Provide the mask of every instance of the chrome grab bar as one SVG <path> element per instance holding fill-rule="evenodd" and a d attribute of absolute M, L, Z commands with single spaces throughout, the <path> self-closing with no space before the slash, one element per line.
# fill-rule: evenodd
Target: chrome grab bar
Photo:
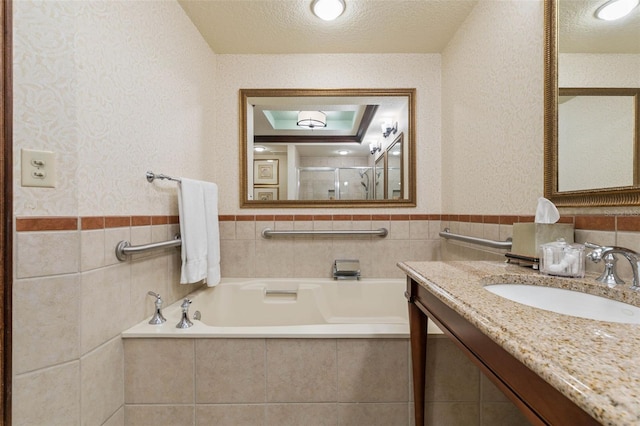
<path fill-rule="evenodd" d="M 282 230 L 278 231 L 266 228 L 262 230 L 261 234 L 263 238 L 270 238 L 274 236 L 362 236 L 371 235 L 385 237 L 389 234 L 387 228 L 382 228 L 375 230 Z"/>
<path fill-rule="evenodd" d="M 501 249 L 511 249 L 512 245 L 511 237 L 504 241 L 497 241 L 462 235 L 458 234 L 454 234 L 450 232 L 449 228 L 445 228 L 444 230 L 439 233 L 439 236 L 446 239 L 450 239 L 462 241 L 489 247 Z"/>
<path fill-rule="evenodd" d="M 127 256 L 128 256 L 154 250 L 181 246 L 182 242 L 180 236 L 176 235 L 174 240 L 147 244 L 135 246 L 131 246 L 130 241 L 120 241 L 115 248 L 115 254 L 118 260 L 123 261 L 127 260 Z"/>

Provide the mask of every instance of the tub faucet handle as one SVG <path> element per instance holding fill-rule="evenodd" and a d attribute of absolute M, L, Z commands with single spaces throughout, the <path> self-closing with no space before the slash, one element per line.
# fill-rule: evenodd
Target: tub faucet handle
<path fill-rule="evenodd" d="M 163 305 L 163 301 L 160 296 L 160 295 L 150 290 L 147 294 L 156 298 L 155 303 L 155 311 L 149 322 L 149 324 L 155 325 L 159 325 L 165 322 L 167 320 L 163 316 L 161 311 Z"/>
<path fill-rule="evenodd" d="M 192 302 L 192 301 L 188 299 L 184 299 L 183 303 L 181 304 L 182 314 L 181 319 L 176 326 L 176 328 L 180 328 L 183 329 L 191 327 L 193 324 L 189 319 L 188 313 L 189 307 Z"/>

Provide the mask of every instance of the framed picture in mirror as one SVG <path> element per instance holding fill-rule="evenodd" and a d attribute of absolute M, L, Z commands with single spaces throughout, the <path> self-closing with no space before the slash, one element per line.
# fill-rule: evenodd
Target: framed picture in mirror
<path fill-rule="evenodd" d="M 254 185 L 278 185 L 278 160 L 269 159 L 271 160 L 254 160 Z"/>
<path fill-rule="evenodd" d="M 256 187 L 254 190 L 254 200 L 267 201 L 278 200 L 278 188 Z"/>

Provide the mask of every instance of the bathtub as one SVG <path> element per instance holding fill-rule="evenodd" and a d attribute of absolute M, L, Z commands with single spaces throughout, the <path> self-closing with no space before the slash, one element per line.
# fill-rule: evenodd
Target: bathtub
<path fill-rule="evenodd" d="M 194 325 L 187 329 L 176 329 L 181 313 L 180 306 L 181 300 L 165 308 L 162 312 L 168 321 L 161 325 L 148 325 L 148 318 L 123 333 L 124 338 L 170 337 L 175 338 L 349 338 L 405 338 L 409 337 L 407 300 L 403 297 L 407 282 L 403 279 L 364 279 L 357 281 L 337 281 L 330 279 L 311 279 L 301 278 L 271 279 L 224 279 L 216 287 L 202 288 L 187 296 L 192 302 L 189 312 Z M 194 314 L 201 320 L 193 320 Z"/>

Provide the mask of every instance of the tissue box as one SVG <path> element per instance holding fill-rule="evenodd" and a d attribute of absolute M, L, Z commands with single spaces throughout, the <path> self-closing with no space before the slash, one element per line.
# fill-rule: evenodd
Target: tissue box
<path fill-rule="evenodd" d="M 556 223 L 552 224 L 534 223 L 516 223 L 513 225 L 512 246 L 511 252 L 518 255 L 535 258 L 539 258 L 538 249 L 540 245 L 562 239 L 569 244 L 574 242 L 574 228 L 573 224 L 562 224 Z"/>

